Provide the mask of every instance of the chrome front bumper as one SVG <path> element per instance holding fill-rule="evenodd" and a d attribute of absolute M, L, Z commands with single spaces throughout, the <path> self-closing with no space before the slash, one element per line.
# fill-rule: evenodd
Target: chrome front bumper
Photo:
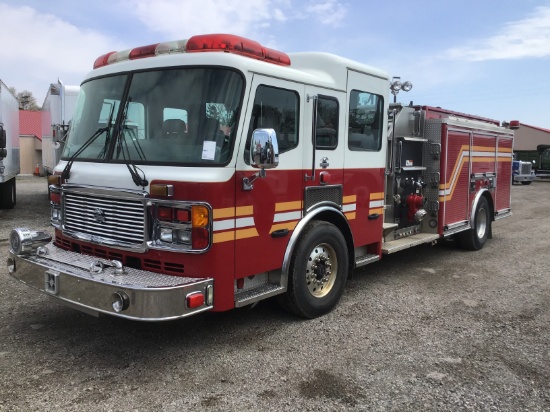
<path fill-rule="evenodd" d="M 534 181 L 535 180 L 535 176 L 531 175 L 515 175 L 514 178 L 514 182 L 530 181 Z"/>
<path fill-rule="evenodd" d="M 10 275 L 21 282 L 42 292 L 63 303 L 87 313 L 98 315 L 105 314 L 141 321 L 160 321 L 181 318 L 212 309 L 213 305 L 213 279 L 204 279 L 170 276 L 121 266 L 119 262 L 102 259 L 63 250 L 50 243 L 40 248 L 39 252 L 26 255 L 16 255 L 11 249 L 7 263 Z"/>

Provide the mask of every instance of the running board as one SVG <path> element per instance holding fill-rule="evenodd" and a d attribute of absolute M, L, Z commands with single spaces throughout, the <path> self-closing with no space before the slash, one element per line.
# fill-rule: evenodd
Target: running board
<path fill-rule="evenodd" d="M 242 307 L 256 302 L 285 292 L 286 291 L 286 287 L 274 284 L 267 283 L 258 286 L 254 288 L 235 294 L 235 307 Z"/>
<path fill-rule="evenodd" d="M 508 217 L 512 215 L 512 213 L 510 209 L 503 209 L 505 210 L 497 211 L 495 214 L 494 219 L 495 221 L 504 218 Z"/>
<path fill-rule="evenodd" d="M 358 256 L 356 257 L 355 266 L 357 267 L 361 267 L 366 265 L 372 263 L 376 262 L 380 260 L 379 256 L 375 254 L 366 254 L 368 255 Z"/>
<path fill-rule="evenodd" d="M 446 230 L 443 234 L 444 237 L 449 237 L 463 231 L 471 229 L 469 222 L 465 224 L 460 226 L 454 227 L 452 229 Z"/>
<path fill-rule="evenodd" d="M 383 254 L 389 254 L 393 253 L 415 246 L 426 243 L 430 243 L 438 240 L 441 237 L 437 234 L 430 234 L 420 233 L 418 234 L 399 239 L 388 242 L 383 243 L 382 248 Z"/>

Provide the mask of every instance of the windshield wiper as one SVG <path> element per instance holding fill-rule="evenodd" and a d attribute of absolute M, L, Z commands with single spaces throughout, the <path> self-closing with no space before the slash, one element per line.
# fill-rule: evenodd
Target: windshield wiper
<path fill-rule="evenodd" d="M 140 160 L 146 160 L 146 157 L 144 152 L 138 140 L 138 135 L 135 129 L 136 128 L 128 127 L 124 125 L 123 124 L 122 129 L 124 134 L 124 131 L 128 131 L 131 140 L 134 146 L 134 147 L 140 158 Z"/>
<path fill-rule="evenodd" d="M 75 159 L 87 148 L 94 142 L 96 138 L 106 131 L 106 141 L 110 140 L 109 139 L 110 133 L 110 127 L 114 113 L 114 105 L 112 105 L 109 118 L 106 126 L 98 129 L 94 133 L 91 137 L 87 139 L 85 143 L 70 157 L 61 175 L 61 179 L 65 180 L 69 179 L 70 175 L 70 171 Z"/>
<path fill-rule="evenodd" d="M 117 144 L 117 158 L 121 152 L 124 161 L 131 175 L 133 182 L 138 186 L 144 187 L 148 185 L 148 181 L 145 176 L 145 173 L 133 163 L 130 154 L 124 131 L 124 126 L 127 116 L 128 106 L 132 99 L 128 97 L 120 124 L 120 130 L 115 137 Z M 145 157 L 145 155 L 137 139 L 132 139 L 135 148 L 142 161 Z M 139 171 L 143 176 L 141 178 Z"/>
<path fill-rule="evenodd" d="M 105 132 L 108 127 L 104 127 L 96 130 L 96 132 L 70 157 L 61 175 L 61 179 L 64 180 L 69 179 L 70 175 L 70 171 L 73 163 L 76 158 L 99 136 L 104 132 Z"/>

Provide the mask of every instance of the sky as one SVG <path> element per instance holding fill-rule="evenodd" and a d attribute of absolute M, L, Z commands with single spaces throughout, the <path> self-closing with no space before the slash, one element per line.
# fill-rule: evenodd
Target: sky
<path fill-rule="evenodd" d="M 332 53 L 376 67 L 413 84 L 411 92 L 401 92 L 397 97 L 400 102 L 435 106 L 503 121 L 518 120 L 526 124 L 550 130 L 550 0 L 406 0 L 381 1 L 363 0 L 98 0 L 91 1 L 56 0 L 0 0 L 0 78 L 7 86 L 32 92 L 40 106 L 50 85 L 59 79 L 66 85 L 78 85 L 91 69 L 96 58 L 105 53 L 164 41 L 185 39 L 197 34 L 228 33 L 249 37 L 264 45 L 284 52 L 321 51 Z"/>

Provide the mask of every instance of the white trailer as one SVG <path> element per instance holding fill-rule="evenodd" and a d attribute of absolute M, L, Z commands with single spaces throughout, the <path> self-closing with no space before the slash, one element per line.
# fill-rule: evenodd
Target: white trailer
<path fill-rule="evenodd" d="M 65 85 L 59 80 L 56 84 L 52 83 L 49 88 L 42 107 L 42 157 L 43 169 L 46 175 L 52 174 L 54 168 L 59 161 L 63 148 L 69 124 L 73 116 L 80 87 Z"/>
<path fill-rule="evenodd" d="M 13 208 L 16 202 L 16 177 L 20 170 L 19 141 L 19 104 L 16 97 L 0 79 L 0 183 L 0 209 L 9 209 Z"/>

